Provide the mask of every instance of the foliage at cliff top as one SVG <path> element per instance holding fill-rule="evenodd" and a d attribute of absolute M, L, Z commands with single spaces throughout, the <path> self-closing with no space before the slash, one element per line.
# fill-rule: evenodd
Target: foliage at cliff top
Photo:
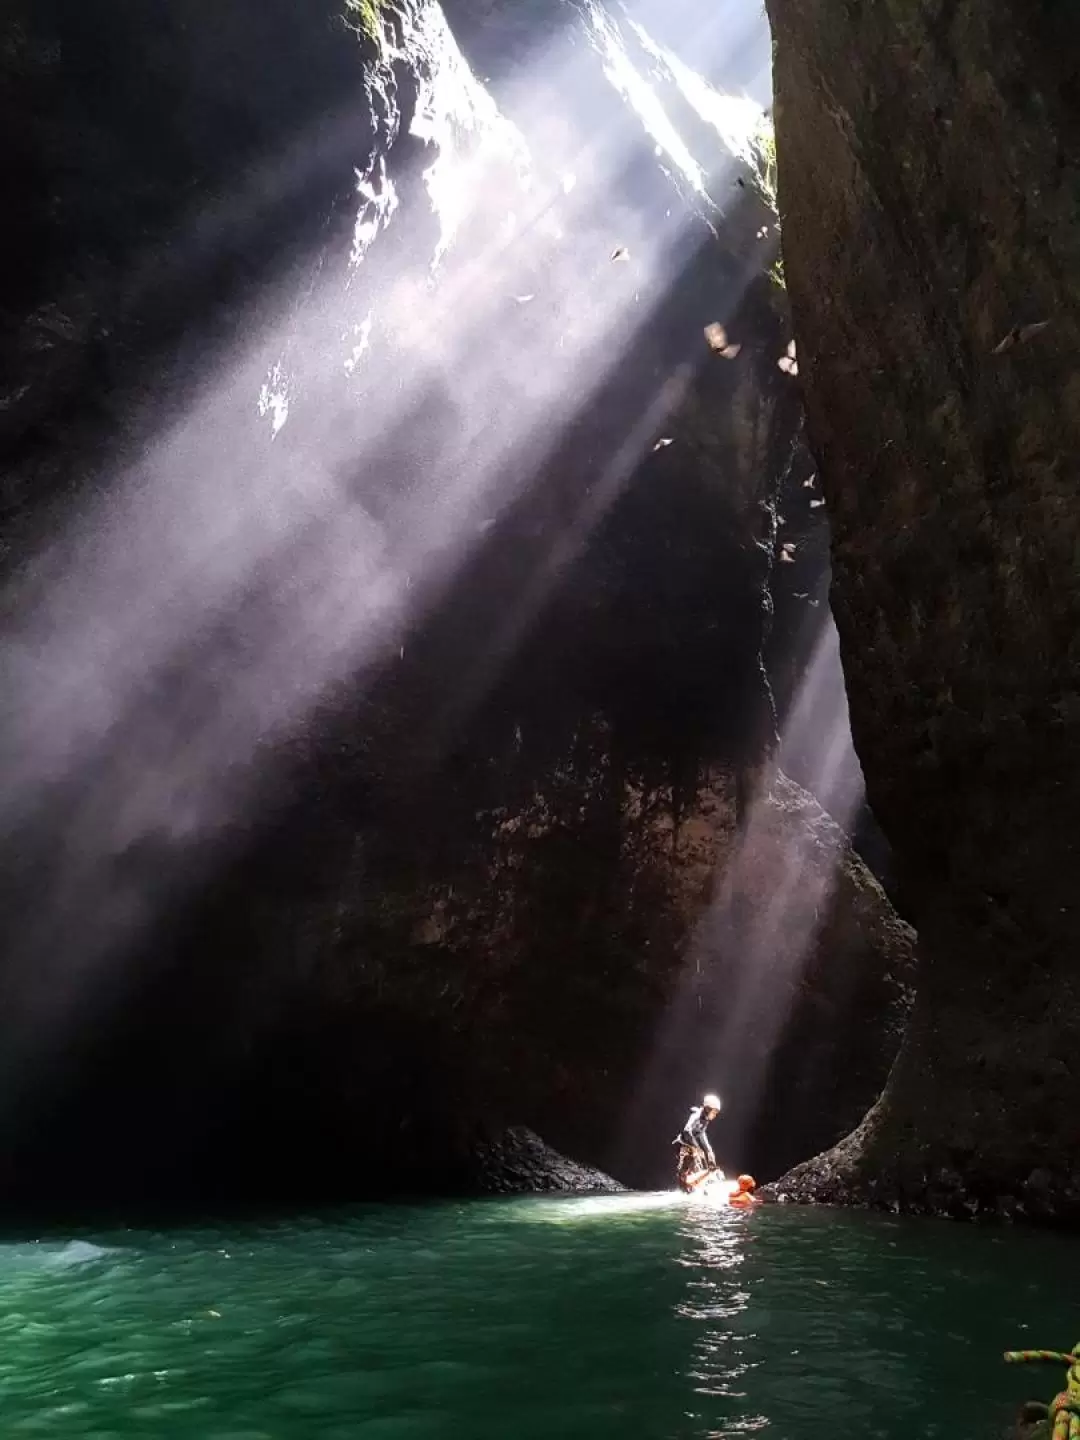
<path fill-rule="evenodd" d="M 354 29 L 376 46 L 381 46 L 384 38 L 384 13 L 389 7 L 388 0 L 344 0 L 345 15 Z"/>

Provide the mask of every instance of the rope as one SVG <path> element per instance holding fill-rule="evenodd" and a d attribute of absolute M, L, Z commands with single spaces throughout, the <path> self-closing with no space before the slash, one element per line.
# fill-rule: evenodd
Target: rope
<path fill-rule="evenodd" d="M 1006 1363 L 1023 1363 L 1027 1362 L 1064 1364 L 1067 1368 L 1066 1388 L 1055 1397 L 1048 1407 L 1048 1418 L 1052 1425 L 1052 1440 L 1080 1440 L 1080 1343 L 1069 1353 L 1050 1350 L 1026 1350 L 1006 1352 L 1004 1358 Z"/>

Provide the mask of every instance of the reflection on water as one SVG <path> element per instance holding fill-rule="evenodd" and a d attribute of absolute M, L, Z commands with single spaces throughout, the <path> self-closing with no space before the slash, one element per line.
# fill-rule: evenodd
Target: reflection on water
<path fill-rule="evenodd" d="M 1074 1270 L 1078 1242 L 1057 1237 L 771 1208 L 740 1214 L 662 1194 L 386 1208 L 274 1225 L 82 1236 L 0 1246 L 0 1393 L 5 1436 L 48 1436 L 52 1440 L 402 1440 L 711 1440 L 766 1432 L 774 1440 L 908 1440 L 994 1434 L 1033 1380 L 1005 1369 L 999 1353 L 1012 1346 L 1073 1343 L 1076 1321 L 1062 1277 Z"/>
<path fill-rule="evenodd" d="M 680 1229 L 686 1248 L 678 1263 L 691 1272 L 685 1299 L 676 1306 L 675 1316 L 693 1322 L 691 1356 L 685 1374 L 697 1395 L 720 1398 L 743 1408 L 746 1400 L 745 1377 L 755 1362 L 746 1341 L 753 1336 L 747 1329 L 746 1313 L 750 1297 L 744 1274 L 748 1246 L 754 1241 L 750 1225 L 755 1217 L 701 1204 L 688 1206 L 686 1217 Z M 765 1427 L 767 1418 L 759 1415 L 736 1414 L 726 1430 L 700 1432 L 711 1436 L 741 1433 Z"/>

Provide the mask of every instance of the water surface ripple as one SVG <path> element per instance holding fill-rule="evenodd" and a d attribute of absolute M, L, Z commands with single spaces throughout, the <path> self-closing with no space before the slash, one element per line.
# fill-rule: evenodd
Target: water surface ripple
<path fill-rule="evenodd" d="M 669 1195 L 363 1208 L 346 1214 L 256 1226 L 120 1232 L 0 1246 L 0 1410 L 4 1436 L 254 1440 L 689 1440 L 765 1433 L 772 1440 L 892 1440 L 996 1435 L 1019 1398 L 1052 1393 L 1057 1374 L 1007 1371 L 999 1355 L 1008 1346 L 1068 1346 L 1080 1339 L 1080 1313 L 1069 1303 L 1078 1245 L 1072 1237 L 780 1208 L 739 1215 L 695 1208 Z"/>

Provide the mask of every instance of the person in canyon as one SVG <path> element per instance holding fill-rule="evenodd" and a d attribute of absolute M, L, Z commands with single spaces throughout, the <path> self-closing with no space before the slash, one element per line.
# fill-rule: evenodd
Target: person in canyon
<path fill-rule="evenodd" d="M 688 1193 L 692 1191 L 717 1169 L 715 1156 L 708 1135 L 708 1125 L 720 1112 L 721 1102 L 717 1094 L 709 1092 L 705 1095 L 700 1105 L 692 1107 L 688 1119 L 673 1143 L 677 1148 L 677 1180 L 681 1189 Z"/>
<path fill-rule="evenodd" d="M 728 1196 L 728 1204 L 733 1207 L 740 1208 L 751 1208 L 762 1203 L 760 1199 L 753 1193 L 756 1188 L 756 1182 L 753 1176 L 742 1174 L 737 1177 L 735 1190 Z"/>

